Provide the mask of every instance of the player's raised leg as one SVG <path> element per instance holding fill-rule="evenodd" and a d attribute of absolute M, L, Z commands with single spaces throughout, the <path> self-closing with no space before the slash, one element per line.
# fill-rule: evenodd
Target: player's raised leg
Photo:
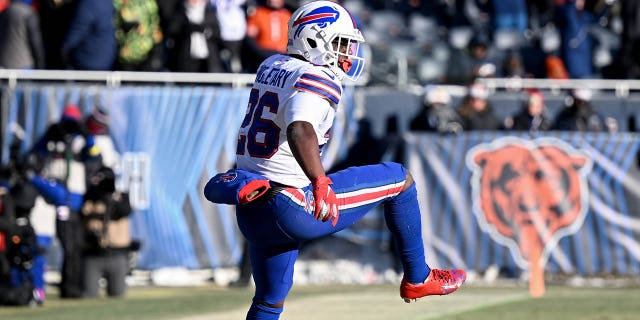
<path fill-rule="evenodd" d="M 462 285 L 466 278 L 466 273 L 462 270 L 446 270 L 430 269 L 426 263 L 422 235 L 420 211 L 417 199 L 417 191 L 413 179 L 408 171 L 404 190 L 385 204 L 385 220 L 395 240 L 404 272 L 404 276 L 400 286 L 400 295 L 406 302 L 430 295 L 444 295 L 455 291 Z"/>
<path fill-rule="evenodd" d="M 430 269 L 426 261 L 422 235 L 421 216 L 418 202 L 416 186 L 410 173 L 400 163 L 386 162 L 381 164 L 356 167 L 352 167 L 329 175 L 334 182 L 332 186 L 340 202 L 340 220 L 335 228 L 340 229 L 353 224 L 378 204 L 384 203 L 386 223 L 394 238 L 403 267 L 404 275 L 400 290 L 401 296 L 406 302 L 429 295 L 441 295 L 450 293 L 458 289 L 466 279 L 466 273 L 461 270 L 442 270 Z M 286 230 L 290 234 L 313 234 L 312 230 L 299 231 L 299 223 Z"/>

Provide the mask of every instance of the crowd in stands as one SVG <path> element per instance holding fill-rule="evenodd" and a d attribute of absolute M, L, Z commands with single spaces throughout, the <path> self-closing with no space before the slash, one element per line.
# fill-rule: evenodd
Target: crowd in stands
<path fill-rule="evenodd" d="M 640 28 L 637 17 L 640 13 L 640 4 L 636 1 L 618 0 L 433 0 L 388 1 L 342 0 L 342 4 L 352 12 L 365 32 L 367 41 L 368 77 L 364 77 L 370 85 L 398 82 L 398 67 L 405 65 L 411 81 L 420 84 L 430 83 L 467 84 L 476 77 L 593 78 L 638 78 L 640 74 Z M 303 0 L 0 0 L 0 68 L 25 69 L 53 69 L 253 73 L 261 61 L 269 54 L 285 51 L 287 39 L 287 19 Z"/>
<path fill-rule="evenodd" d="M 454 1 L 399 1 L 390 9 L 385 1 L 365 1 L 367 6 L 356 6 L 355 12 L 360 12 L 372 50 L 371 79 L 383 83 L 392 83 L 395 79 L 392 71 L 398 66 L 393 62 L 402 60 L 409 75 L 409 80 L 419 84 L 430 83 L 467 84 L 477 77 L 564 78 L 580 79 L 589 78 L 637 78 L 638 36 L 637 16 L 640 11 L 640 4 L 634 1 L 598 0 L 543 0 L 539 1 L 517 0 L 508 1 L 476 0 Z"/>
<path fill-rule="evenodd" d="M 445 90 L 438 86 L 426 85 L 422 99 L 422 107 L 412 118 L 409 127 L 409 131 L 426 131 L 455 134 L 463 131 L 486 130 L 492 131 L 501 130 L 540 132 L 553 130 L 560 131 L 601 132 L 618 132 L 617 120 L 607 115 L 601 114 L 593 107 L 591 100 L 594 93 L 588 89 L 574 89 L 567 93 L 564 106 L 552 116 L 546 106 L 544 93 L 536 89 L 527 90 L 522 105 L 516 112 L 505 117 L 500 117 L 489 100 L 489 91 L 482 83 L 473 83 L 468 87 L 465 95 L 457 105 L 453 104 L 451 97 Z"/>
<path fill-rule="evenodd" d="M 258 2 L 248 2 L 244 0 L 65 0 L 0 0 L 0 45 L 3 49 L 0 55 L 0 67 L 14 69 L 51 69 L 96 70 L 199 72 L 255 72 L 259 63 L 267 56 L 276 52 L 284 52 L 287 40 L 287 22 L 295 6 L 285 4 L 285 0 L 270 0 Z"/>

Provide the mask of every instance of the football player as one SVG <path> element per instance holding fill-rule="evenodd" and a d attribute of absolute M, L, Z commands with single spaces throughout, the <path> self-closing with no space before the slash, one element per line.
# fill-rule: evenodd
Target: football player
<path fill-rule="evenodd" d="M 249 98 L 246 114 L 239 130 L 237 150 L 237 168 L 261 175 L 270 181 L 271 189 L 255 201 L 237 206 L 237 222 L 242 233 L 249 243 L 249 251 L 256 291 L 246 319 L 278 319 L 283 309 L 284 301 L 293 283 L 293 270 L 301 242 L 333 234 L 352 225 L 379 204 L 384 204 L 386 222 L 397 244 L 404 272 L 399 294 L 407 302 L 424 296 L 448 294 L 458 289 L 467 276 L 463 270 L 442 270 L 430 269 L 425 260 L 421 228 L 421 220 L 415 184 L 409 172 L 400 164 L 391 162 L 368 166 L 352 167 L 327 176 L 321 162 L 322 147 L 326 144 L 342 94 L 342 80 L 346 78 L 355 81 L 363 70 L 364 63 L 359 46 L 365 41 L 352 16 L 341 5 L 328 1 L 316 1 L 306 4 L 295 11 L 289 21 L 287 55 L 277 54 L 266 59 L 259 67 Z"/>

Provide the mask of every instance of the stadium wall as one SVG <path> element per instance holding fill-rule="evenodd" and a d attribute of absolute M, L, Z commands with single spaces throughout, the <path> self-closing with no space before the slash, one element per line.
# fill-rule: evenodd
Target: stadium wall
<path fill-rule="evenodd" d="M 341 120 L 334 129 L 332 142 L 325 155 L 325 166 L 329 167 L 346 157 L 357 133 L 357 120 L 363 117 L 373 120 L 376 132 L 383 136 L 387 115 L 398 115 L 405 152 L 404 163 L 418 179 L 424 216 L 423 225 L 428 258 L 431 264 L 439 267 L 460 266 L 481 272 L 492 264 L 512 269 L 526 268 L 526 262 L 537 255 L 546 263 L 548 272 L 559 273 L 637 275 L 640 271 L 640 213 L 638 204 L 638 135 L 632 132 L 612 134 L 551 133 L 547 136 L 493 132 L 466 133 L 458 136 L 422 135 L 406 134 L 405 121 L 417 110 L 419 96 L 403 90 L 379 88 L 349 88 L 345 93 Z M 248 88 L 243 86 L 199 85 L 104 85 L 73 83 L 25 83 L 2 85 L 2 156 L 4 161 L 15 130 L 13 124 L 19 124 L 26 134 L 22 147 L 25 152 L 51 122 L 58 120 L 63 107 L 69 103 L 77 104 L 86 116 L 97 101 L 106 102 L 111 116 L 111 137 L 126 163 L 122 174 L 136 209 L 133 219 L 133 236 L 143 242 L 138 268 L 151 270 L 165 267 L 178 266 L 196 269 L 236 266 L 242 253 L 242 240 L 236 226 L 233 207 L 208 203 L 202 196 L 202 187 L 214 173 L 231 167 L 234 160 L 236 129 L 244 116 Z M 522 239 L 506 233 L 499 233 L 488 217 L 478 199 L 480 192 L 472 183 L 483 176 L 468 161 L 469 153 L 507 146 L 509 141 L 516 141 L 530 152 L 553 145 L 571 156 L 585 158 L 590 170 L 579 177 L 580 192 L 571 191 L 572 199 L 579 199 L 580 209 L 574 220 L 557 228 L 527 229 L 530 234 L 556 233 L 537 239 L 531 235 L 527 238 L 540 252 L 526 252 Z M 353 228 L 339 233 L 333 237 L 344 244 L 343 249 L 353 251 L 351 256 L 364 261 L 389 261 L 389 236 L 383 226 L 382 215 L 376 210 Z M 605 103 L 625 104 L 625 115 L 637 115 L 628 99 L 612 94 Z M 499 95 L 505 104 L 519 106 L 521 95 L 507 92 Z M 546 198 L 547 210 L 563 198 Z M 511 220 L 511 229 L 516 235 L 521 225 Z M 534 192 L 525 188 L 521 193 Z M 372 245 L 383 249 L 371 250 Z"/>

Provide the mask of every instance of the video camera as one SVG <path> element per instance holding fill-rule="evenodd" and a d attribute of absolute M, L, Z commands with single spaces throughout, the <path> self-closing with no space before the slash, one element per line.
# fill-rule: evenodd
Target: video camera
<path fill-rule="evenodd" d="M 18 134 L 14 134 L 14 138 L 9 150 L 9 158 L 7 163 L 0 166 L 0 183 L 7 188 L 15 204 L 16 218 L 27 217 L 34 206 L 38 194 L 37 190 L 33 187 L 29 180 L 34 173 L 39 171 L 39 167 L 38 162 L 35 157 L 27 153 L 22 153 L 20 147 L 22 140 Z"/>
<path fill-rule="evenodd" d="M 0 166 L 0 305 L 23 305 L 32 300 L 32 283 L 28 274 L 33 265 L 34 259 L 40 250 L 37 244 L 36 234 L 29 220 L 29 216 L 38 195 L 37 191 L 29 181 L 30 169 L 29 162 L 20 152 L 21 139 L 15 139 L 10 147 L 9 162 Z"/>
<path fill-rule="evenodd" d="M 20 152 L 19 146 L 20 140 L 16 139 L 10 147 L 10 155 L 8 163 L 0 167 L 0 180 L 2 191 L 0 191 L 0 254 L 4 254 L 12 266 L 24 269 L 30 268 L 29 264 L 33 257 L 33 253 L 30 247 L 36 248 L 35 236 L 29 220 L 30 211 L 34 207 L 37 196 L 37 190 L 28 182 L 27 163 Z"/>

